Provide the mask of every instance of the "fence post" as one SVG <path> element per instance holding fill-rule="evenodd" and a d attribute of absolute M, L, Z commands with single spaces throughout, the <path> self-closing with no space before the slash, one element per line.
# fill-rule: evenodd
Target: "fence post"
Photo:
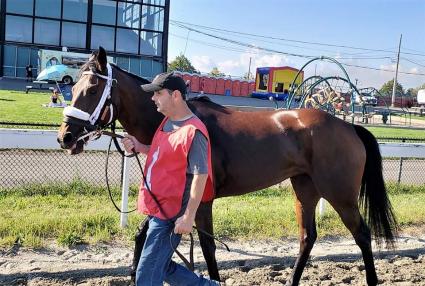
<path fill-rule="evenodd" d="M 402 171 L 403 161 L 403 157 L 400 157 L 399 166 L 398 181 L 397 180 L 398 184 L 400 184 L 401 180 Z M 404 144 L 406 140 L 404 139 L 402 139 L 402 141 Z"/>
<path fill-rule="evenodd" d="M 320 218 L 324 215 L 325 209 L 325 203 L 326 203 L 324 199 L 322 197 L 319 201 L 319 218 Z"/>
<path fill-rule="evenodd" d="M 128 202 L 129 182 L 130 162 L 130 158 L 126 156 L 125 155 L 123 164 L 122 181 L 122 192 L 121 209 L 122 213 L 120 215 L 120 226 L 123 228 L 127 226 L 128 222 L 128 213 L 126 213 L 128 210 Z M 126 155 L 128 155 L 127 153 L 126 151 Z"/>
<path fill-rule="evenodd" d="M 398 181 L 397 180 L 398 184 L 400 184 L 401 180 L 402 171 L 403 161 L 403 157 L 400 157 L 399 166 Z"/>

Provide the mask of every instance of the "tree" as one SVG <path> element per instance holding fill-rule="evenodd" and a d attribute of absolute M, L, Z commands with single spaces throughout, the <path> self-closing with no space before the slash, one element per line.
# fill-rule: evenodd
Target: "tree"
<path fill-rule="evenodd" d="M 209 75 L 213 77 L 224 77 L 225 75 L 225 74 L 219 71 L 217 67 L 215 67 L 210 71 Z"/>
<path fill-rule="evenodd" d="M 379 90 L 381 94 L 386 95 L 392 95 L 393 86 L 394 80 L 390 80 L 382 86 L 380 90 Z M 404 92 L 403 88 L 401 84 L 397 82 L 396 87 L 396 95 L 399 96 L 404 94 Z"/>
<path fill-rule="evenodd" d="M 425 89 L 425 84 L 423 84 L 415 88 L 409 88 L 406 92 L 406 96 L 411 96 L 416 97 L 419 90 L 421 89 Z"/>
<path fill-rule="evenodd" d="M 417 96 L 417 90 L 413 88 L 409 88 L 409 90 L 408 88 L 405 94 L 405 96 L 409 97 L 413 96 Z"/>
<path fill-rule="evenodd" d="M 168 64 L 168 70 L 169 72 L 173 71 L 177 71 L 193 73 L 198 73 L 200 72 L 196 70 L 191 63 L 188 58 L 187 58 L 182 54 L 181 54 L 174 59 L 176 60 L 174 60 Z"/>

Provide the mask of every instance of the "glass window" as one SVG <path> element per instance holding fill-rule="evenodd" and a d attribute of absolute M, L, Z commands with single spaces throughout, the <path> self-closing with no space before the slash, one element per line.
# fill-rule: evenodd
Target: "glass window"
<path fill-rule="evenodd" d="M 16 64 L 16 50 L 17 52 L 16 46 L 5 45 L 4 48 L 4 66 L 15 66 Z"/>
<path fill-rule="evenodd" d="M 139 33 L 137 30 L 123 29 L 117 28 L 117 32 L 116 49 L 117 52 L 124 52 L 129 53 L 138 54 Z"/>
<path fill-rule="evenodd" d="M 107 50 L 112 51 L 114 50 L 115 33 L 114 28 L 110 27 L 98 26 L 94 25 L 92 26 L 91 39 L 91 47 L 92 49 L 96 49 L 100 46 L 101 46 Z"/>
<path fill-rule="evenodd" d="M 4 67 L 3 70 L 3 75 L 6 76 L 11 77 L 15 77 L 15 67 Z"/>
<path fill-rule="evenodd" d="M 165 4 L 165 0 L 144 0 L 143 2 L 146 4 L 159 5 L 164 6 Z"/>
<path fill-rule="evenodd" d="M 161 62 L 153 61 L 152 66 L 152 72 L 153 76 L 157 76 L 156 75 L 163 72 L 163 66 Z"/>
<path fill-rule="evenodd" d="M 135 28 L 138 29 L 139 27 L 141 6 L 138 4 L 129 3 L 125 3 L 119 2 L 118 5 L 118 14 L 117 25 L 131 28 Z"/>
<path fill-rule="evenodd" d="M 22 14 L 29 15 L 33 15 L 33 0 L 7 0 L 6 3 L 7 12 L 12 13 Z"/>
<path fill-rule="evenodd" d="M 60 18 L 61 14 L 61 1 L 53 0 L 39 0 L 35 1 L 36 5 L 35 10 L 35 15 L 45 17 Z"/>
<path fill-rule="evenodd" d="M 68 20 L 72 20 L 86 22 L 87 20 L 88 0 L 64 0 L 63 5 L 63 18 Z"/>
<path fill-rule="evenodd" d="M 40 19 L 35 19 L 34 36 L 34 43 L 53 45 L 59 45 L 60 23 L 59 21 Z"/>
<path fill-rule="evenodd" d="M 30 62 L 30 48 L 24 47 L 18 47 L 17 52 L 17 67 L 26 67 Z"/>
<path fill-rule="evenodd" d="M 63 22 L 62 25 L 62 34 L 61 45 L 67 47 L 74 47 L 85 48 L 86 46 L 86 25 L 84 24 L 80 24 L 68 22 Z"/>
<path fill-rule="evenodd" d="M 25 78 L 26 78 L 26 71 L 25 67 L 22 68 L 21 66 L 20 68 L 16 68 L 16 77 Z"/>
<path fill-rule="evenodd" d="M 6 34 L 5 39 L 8 41 L 27 42 L 32 43 L 32 18 L 7 15 L 6 18 Z"/>
<path fill-rule="evenodd" d="M 141 59 L 141 71 L 140 75 L 143 77 L 150 78 L 152 78 L 152 60 L 148 59 Z"/>
<path fill-rule="evenodd" d="M 144 31 L 141 31 L 141 36 L 140 53 L 144 55 L 148 55 L 161 56 L 162 52 L 162 34 L 160 33 L 156 33 Z"/>
<path fill-rule="evenodd" d="M 98 0 L 93 0 L 93 8 L 92 19 L 94 23 L 99 23 L 104 24 L 115 25 L 116 13 L 116 1 Z"/>
<path fill-rule="evenodd" d="M 130 59 L 130 67 L 129 71 L 132 73 L 139 75 L 140 75 L 140 58 L 136 58 L 132 57 Z"/>
<path fill-rule="evenodd" d="M 39 61 L 38 52 L 40 50 L 32 48 L 30 54 L 30 62 L 33 67 L 33 75 L 36 76 L 37 76 L 38 73 L 37 68 L 39 64 L 38 61 Z"/>
<path fill-rule="evenodd" d="M 116 61 L 117 66 L 118 66 L 123 69 L 127 71 L 129 70 L 129 58 L 127 57 L 118 57 L 117 56 Z"/>
<path fill-rule="evenodd" d="M 142 9 L 142 29 L 145 29 L 159 31 L 163 31 L 164 21 L 164 9 L 159 7 L 152 6 L 148 6 L 144 5 Z"/>

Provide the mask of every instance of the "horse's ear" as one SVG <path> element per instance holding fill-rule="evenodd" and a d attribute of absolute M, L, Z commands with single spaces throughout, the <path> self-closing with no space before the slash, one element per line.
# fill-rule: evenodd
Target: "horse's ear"
<path fill-rule="evenodd" d="M 93 61 L 96 60 L 98 52 L 97 54 L 97 51 L 92 51 L 92 52 L 89 58 L 89 61 Z"/>
<path fill-rule="evenodd" d="M 99 46 L 99 50 L 97 56 L 97 61 L 99 65 L 99 69 L 102 71 L 106 70 L 107 60 L 107 55 L 105 49 L 103 47 Z"/>

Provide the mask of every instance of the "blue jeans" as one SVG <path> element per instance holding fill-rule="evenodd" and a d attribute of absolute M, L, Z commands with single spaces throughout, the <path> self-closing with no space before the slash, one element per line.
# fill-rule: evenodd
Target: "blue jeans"
<path fill-rule="evenodd" d="M 149 226 L 146 239 L 138 265 L 136 273 L 136 286 L 162 286 L 164 281 L 171 285 L 182 285 L 187 286 L 194 285 L 219 285 L 219 283 L 205 278 L 196 274 L 185 267 L 176 263 L 171 260 L 174 251 L 171 246 L 171 242 L 176 249 L 180 241 L 182 236 L 174 234 L 174 222 L 167 220 L 162 220 L 153 216 L 149 220 Z"/>

